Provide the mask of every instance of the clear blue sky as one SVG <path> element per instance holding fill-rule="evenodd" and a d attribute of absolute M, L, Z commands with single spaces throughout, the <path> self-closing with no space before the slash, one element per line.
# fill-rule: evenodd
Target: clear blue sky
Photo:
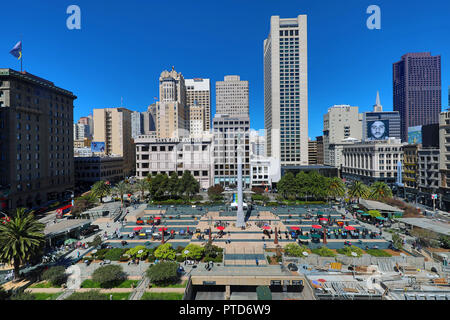
<path fill-rule="evenodd" d="M 264 128 L 263 107 L 263 41 L 269 33 L 270 15 L 278 15 L 282 18 L 294 17 L 300 14 L 308 14 L 309 122 L 309 137 L 322 135 L 323 115 L 333 104 L 347 104 L 359 106 L 361 111 L 370 111 L 379 89 L 384 110 L 392 110 L 392 63 L 398 61 L 403 53 L 427 51 L 442 55 L 442 105 L 447 106 L 448 87 L 450 83 L 450 2 L 446 0 L 397 0 L 393 1 L 369 0 L 322 1 L 310 0 L 222 0 L 171 1 L 139 0 L 118 1 L 76 0 L 41 1 L 23 0 L 18 2 L 4 1 L 2 7 L 0 57 L 0 67 L 21 68 L 9 51 L 22 36 L 23 42 L 24 70 L 52 81 L 57 85 L 74 92 L 79 98 L 75 101 L 74 119 L 87 115 L 95 108 L 119 106 L 123 95 L 125 107 L 143 112 L 158 94 L 158 78 L 162 70 L 169 69 L 172 65 L 187 78 L 197 77 L 210 78 L 213 86 L 212 105 L 215 110 L 215 81 L 222 80 L 224 75 L 237 74 L 250 82 L 250 104 L 251 124 L 254 129 Z M 66 8 L 73 3 L 81 7 L 81 30 L 67 30 L 66 25 Z M 368 30 L 366 9 L 371 3 L 381 6 L 381 30 Z"/>

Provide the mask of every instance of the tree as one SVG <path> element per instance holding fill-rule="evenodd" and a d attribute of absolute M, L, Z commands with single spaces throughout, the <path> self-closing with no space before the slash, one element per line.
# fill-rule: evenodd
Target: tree
<path fill-rule="evenodd" d="M 173 249 L 171 244 L 170 243 L 166 243 L 161 245 L 155 250 L 154 255 L 157 259 L 164 260 L 174 260 L 176 256 L 176 251 Z"/>
<path fill-rule="evenodd" d="M 258 286 L 256 289 L 257 296 L 257 300 L 272 300 L 272 295 L 269 287 L 267 286 Z"/>
<path fill-rule="evenodd" d="M 262 195 L 264 193 L 264 189 L 260 187 L 252 187 L 251 191 L 255 193 L 255 194 Z"/>
<path fill-rule="evenodd" d="M 98 268 L 93 272 L 92 277 L 92 281 L 100 283 L 101 288 L 111 288 L 121 283 L 126 280 L 127 276 L 123 270 L 122 266 L 116 265 L 107 265 Z"/>
<path fill-rule="evenodd" d="M 112 192 L 120 197 L 122 206 L 123 206 L 124 202 L 124 194 L 127 194 L 131 192 L 131 186 L 127 183 L 125 181 L 121 181 L 114 187 Z"/>
<path fill-rule="evenodd" d="M 177 271 L 178 267 L 178 264 L 174 262 L 161 262 L 150 266 L 147 272 L 147 276 L 152 284 L 161 285 L 176 284 L 179 280 L 179 275 Z"/>
<path fill-rule="evenodd" d="M 200 260 L 203 256 L 205 249 L 204 251 L 204 247 L 194 244 L 189 244 L 185 249 L 182 254 L 183 258 L 188 258 L 196 260 Z M 187 254 L 184 253 L 186 250 L 189 251 Z"/>
<path fill-rule="evenodd" d="M 359 199 L 358 200 L 358 204 L 360 198 L 366 198 L 369 194 L 369 190 L 367 186 L 363 183 L 360 181 L 354 181 L 349 190 L 349 193 L 350 197 Z"/>
<path fill-rule="evenodd" d="M 286 198 L 290 196 L 295 196 L 296 190 L 296 181 L 293 174 L 290 172 L 288 172 L 281 178 L 277 185 L 278 192 L 282 194 L 284 198 Z"/>
<path fill-rule="evenodd" d="M 26 214 L 25 209 L 21 208 L 16 210 L 16 214 L 12 217 L 10 221 L 4 224 L 0 224 L 0 245 L 1 249 L 0 254 L 0 261 L 12 264 L 14 268 L 14 280 L 18 280 L 19 276 L 20 266 L 31 261 L 40 253 L 45 242 L 44 230 L 45 225 L 35 220 L 32 214 Z"/>
<path fill-rule="evenodd" d="M 392 191 L 385 182 L 377 181 L 377 182 L 373 183 L 370 188 L 370 193 L 369 197 L 374 200 L 383 200 L 383 199 L 392 197 Z"/>
<path fill-rule="evenodd" d="M 146 190 L 148 190 L 149 186 L 149 182 L 145 179 L 140 179 L 142 180 L 137 180 L 135 184 L 134 183 L 134 187 L 136 191 L 141 193 L 140 197 L 142 201 L 143 198 L 144 200 L 144 195 Z"/>
<path fill-rule="evenodd" d="M 100 246 L 102 242 L 102 240 L 100 236 L 101 235 L 96 235 L 93 240 L 94 241 L 87 243 L 90 245 L 88 246 L 96 247 Z"/>
<path fill-rule="evenodd" d="M 107 195 L 111 194 L 111 186 L 104 181 L 98 181 L 92 186 L 91 190 L 92 194 L 96 197 L 99 198 L 101 203 L 103 203 L 103 197 L 107 196 Z"/>
<path fill-rule="evenodd" d="M 208 191 L 207 191 L 209 199 L 215 201 L 224 199 L 222 193 L 225 191 L 223 187 L 219 184 L 218 184 L 208 188 Z"/>
<path fill-rule="evenodd" d="M 67 279 L 67 275 L 65 271 L 65 267 L 63 266 L 56 266 L 50 268 L 43 272 L 42 277 L 42 279 L 47 281 L 56 286 L 60 286 L 64 283 L 65 283 Z"/>
<path fill-rule="evenodd" d="M 285 253 L 289 256 L 296 257 L 304 257 L 303 252 L 307 251 L 307 248 L 301 246 L 296 243 L 289 243 L 291 244 L 287 244 L 284 249 Z"/>
<path fill-rule="evenodd" d="M 179 180 L 178 175 L 176 172 L 172 172 L 168 180 L 167 187 L 167 191 L 168 191 L 171 198 L 176 198 L 181 190 L 180 189 L 180 178 Z"/>
<path fill-rule="evenodd" d="M 164 196 L 167 190 L 168 180 L 168 178 L 166 174 L 159 174 L 154 177 L 151 178 L 151 180 L 149 190 L 150 194 L 152 198 L 160 198 Z"/>
<path fill-rule="evenodd" d="M 346 191 L 345 185 L 343 181 L 339 178 L 337 177 L 333 177 L 328 180 L 327 187 L 327 194 L 328 196 L 336 199 L 337 198 L 342 197 L 345 195 Z"/>
<path fill-rule="evenodd" d="M 190 172 L 191 171 L 185 170 L 187 171 L 184 171 L 183 175 L 180 181 L 180 186 L 181 190 L 183 190 L 182 194 L 186 194 L 190 202 L 191 197 L 199 192 L 200 188 L 200 184 L 199 183 Z"/>
<path fill-rule="evenodd" d="M 91 191 L 89 193 L 78 198 L 74 200 L 74 205 L 71 210 L 71 212 L 74 216 L 78 216 L 82 213 L 88 209 L 92 207 L 97 203 L 97 199 L 96 198 Z"/>
<path fill-rule="evenodd" d="M 399 249 L 399 250 L 403 248 L 403 241 L 401 237 L 400 237 L 398 233 L 394 233 L 392 236 L 392 241 L 395 248 Z"/>

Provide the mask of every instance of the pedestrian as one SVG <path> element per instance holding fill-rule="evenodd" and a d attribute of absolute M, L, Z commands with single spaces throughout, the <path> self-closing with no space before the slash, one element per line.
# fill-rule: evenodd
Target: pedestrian
<path fill-rule="evenodd" d="M 256 265 L 259 266 L 259 262 L 257 258 L 255 258 Z"/>
<path fill-rule="evenodd" d="M 78 250 L 77 254 L 77 258 L 81 257 L 80 256 L 80 252 Z"/>

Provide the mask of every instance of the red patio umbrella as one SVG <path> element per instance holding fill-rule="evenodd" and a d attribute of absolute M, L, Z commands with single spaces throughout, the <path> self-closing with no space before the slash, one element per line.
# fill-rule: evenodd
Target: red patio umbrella
<path fill-rule="evenodd" d="M 160 220 L 162 218 L 158 216 L 159 217 L 155 217 L 156 220 Z"/>
<path fill-rule="evenodd" d="M 316 280 L 323 283 L 327 281 L 326 280 L 321 278 L 321 279 Z"/>
<path fill-rule="evenodd" d="M 323 227 L 319 225 L 312 225 L 312 228 L 316 229 L 320 229 Z"/>
<path fill-rule="evenodd" d="M 263 229 L 268 230 L 272 228 L 269 226 L 263 226 Z"/>
<path fill-rule="evenodd" d="M 164 227 L 165 228 L 162 227 L 158 229 L 160 230 L 158 231 L 167 231 L 168 229 Z"/>
<path fill-rule="evenodd" d="M 143 229 L 142 227 L 136 227 L 132 230 L 135 231 L 139 231 Z"/>
<path fill-rule="evenodd" d="M 291 227 L 292 230 L 300 230 L 300 228 L 298 227 Z"/>
<path fill-rule="evenodd" d="M 221 226 L 218 226 L 217 229 L 222 231 L 226 228 L 225 227 Z"/>
<path fill-rule="evenodd" d="M 353 231 L 357 229 L 351 226 L 346 226 L 344 229 L 348 231 Z"/>
<path fill-rule="evenodd" d="M 326 218 L 321 218 L 318 220 L 323 221 L 328 221 L 328 219 Z"/>

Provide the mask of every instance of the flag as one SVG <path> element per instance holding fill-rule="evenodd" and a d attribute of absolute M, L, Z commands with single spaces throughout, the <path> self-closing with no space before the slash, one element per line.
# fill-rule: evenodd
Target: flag
<path fill-rule="evenodd" d="M 19 61 L 22 57 L 22 43 L 20 40 L 13 48 L 10 52 L 10 54 L 17 58 Z"/>

